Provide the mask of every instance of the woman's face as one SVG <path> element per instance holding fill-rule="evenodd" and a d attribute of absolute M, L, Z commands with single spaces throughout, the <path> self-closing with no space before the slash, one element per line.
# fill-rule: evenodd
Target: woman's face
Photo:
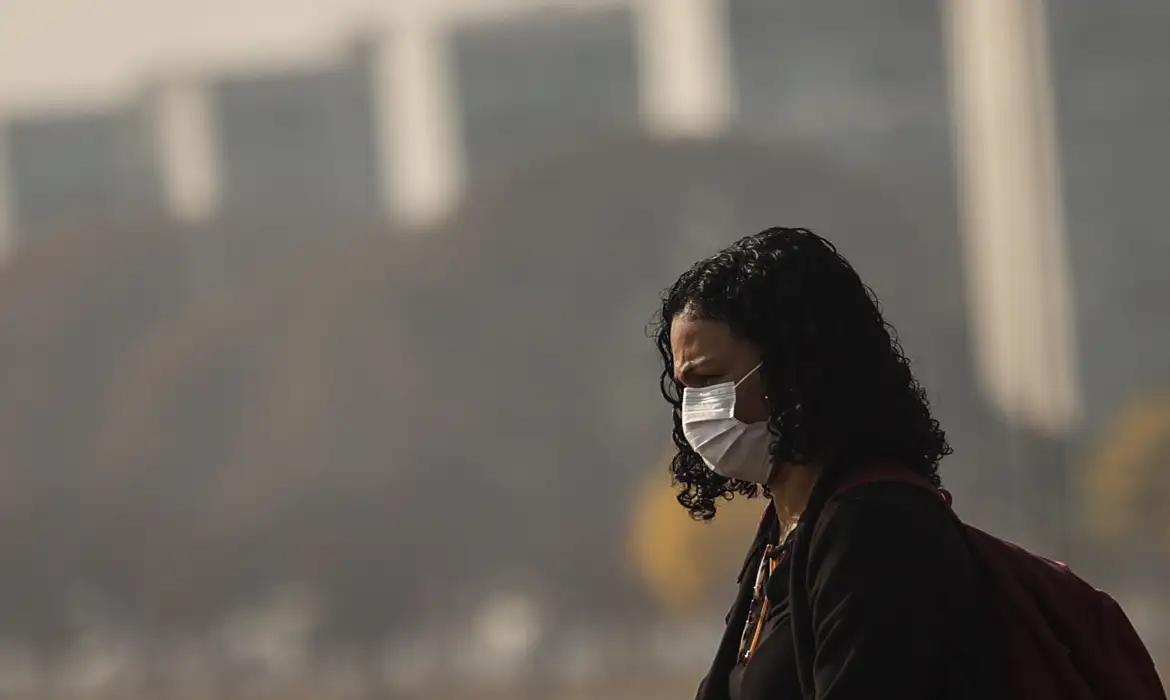
<path fill-rule="evenodd" d="M 671 346 L 674 362 L 674 376 L 684 387 L 699 388 L 726 382 L 738 382 L 760 363 L 760 353 L 752 344 L 733 334 L 729 326 L 723 322 L 700 319 L 688 312 L 682 312 L 674 318 L 671 325 Z M 745 423 L 757 423 L 769 419 L 769 411 L 760 373 L 756 371 L 738 387 L 735 408 L 735 417 Z"/>

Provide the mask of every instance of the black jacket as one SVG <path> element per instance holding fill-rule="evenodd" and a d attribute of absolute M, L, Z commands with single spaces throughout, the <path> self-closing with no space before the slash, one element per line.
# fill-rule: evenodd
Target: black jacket
<path fill-rule="evenodd" d="M 831 483 L 818 483 L 793 538 L 787 590 L 788 618 L 773 633 L 792 635 L 792 643 L 780 645 L 771 658 L 758 651 L 751 663 L 769 665 L 768 674 L 780 680 L 768 700 L 851 700 L 895 698 L 899 700 L 971 700 L 997 697 L 999 659 L 987 623 L 977 568 L 946 504 L 925 489 L 899 483 L 871 483 L 834 495 Z M 739 591 L 713 665 L 699 689 L 697 700 L 728 700 L 730 676 L 736 665 L 740 640 L 751 603 L 754 576 L 766 543 L 775 536 L 775 516 L 770 505 L 742 570 Z M 783 688 L 799 689 L 800 698 L 782 697 Z"/>

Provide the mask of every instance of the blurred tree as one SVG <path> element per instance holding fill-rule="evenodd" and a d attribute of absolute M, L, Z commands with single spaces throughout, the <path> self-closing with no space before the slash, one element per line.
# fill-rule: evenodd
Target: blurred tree
<path fill-rule="evenodd" d="M 0 274 L 0 406 L 0 553 L 5 563 L 0 579 L 0 596 L 17 602 L 0 623 L 0 637 L 55 643 L 68 633 L 66 597 L 74 587 L 88 583 L 83 573 L 100 555 L 86 546 L 96 513 L 85 485 L 92 468 L 89 446 L 110 396 L 118 391 L 116 379 L 134 345 L 185 304 L 183 243 L 176 231 L 155 221 L 119 222 L 91 220 L 49 233 L 21 248 Z"/>
<path fill-rule="evenodd" d="M 1084 472 L 1083 489 L 1089 507 L 1090 525 L 1094 533 L 1104 542 L 1117 542 L 1125 538 L 1135 538 L 1137 542 L 1147 541 L 1150 533 L 1157 533 L 1159 546 L 1170 552 L 1170 482 L 1166 476 L 1170 462 L 1170 393 L 1142 393 L 1131 399 L 1110 423 L 1089 458 Z"/>
<path fill-rule="evenodd" d="M 711 603 L 715 591 L 732 581 L 755 532 L 766 503 L 763 499 L 737 498 L 719 505 L 717 517 L 708 523 L 696 522 L 678 503 L 663 462 L 643 484 L 633 513 L 630 552 L 639 577 L 658 603 L 675 614 L 685 614 Z"/>

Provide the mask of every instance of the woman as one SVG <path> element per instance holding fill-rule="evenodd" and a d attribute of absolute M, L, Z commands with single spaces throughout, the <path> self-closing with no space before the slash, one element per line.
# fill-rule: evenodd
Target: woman
<path fill-rule="evenodd" d="M 663 362 L 662 391 L 673 407 L 675 455 L 670 466 L 680 504 L 699 520 L 713 519 L 718 499 L 766 494 L 771 500 L 740 576 L 740 589 L 714 662 L 699 690 L 699 700 L 885 700 L 995 698 L 998 663 L 991 635 L 985 627 L 976 569 L 945 501 L 927 489 L 895 481 L 846 485 L 858 468 L 880 464 L 909 470 L 941 489 L 937 464 L 951 450 L 874 295 L 830 243 L 805 229 L 773 228 L 742 240 L 691 268 L 665 293 L 656 334 Z"/>

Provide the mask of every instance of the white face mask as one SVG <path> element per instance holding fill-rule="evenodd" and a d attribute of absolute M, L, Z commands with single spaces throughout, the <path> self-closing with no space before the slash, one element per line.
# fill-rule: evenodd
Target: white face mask
<path fill-rule="evenodd" d="M 682 426 L 685 437 L 711 470 L 725 477 L 765 485 L 771 475 L 770 436 L 767 421 L 750 424 L 743 423 L 735 417 L 736 392 L 739 385 L 758 370 L 762 365 L 758 365 L 737 382 L 726 382 L 698 389 L 684 388 L 682 404 Z"/>

